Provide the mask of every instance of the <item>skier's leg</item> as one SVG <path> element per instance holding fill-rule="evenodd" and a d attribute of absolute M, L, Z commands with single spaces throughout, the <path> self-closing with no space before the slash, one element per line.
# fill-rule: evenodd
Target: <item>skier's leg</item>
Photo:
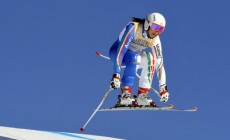
<path fill-rule="evenodd" d="M 142 60 L 140 65 L 140 69 L 141 67 L 142 69 L 139 82 L 139 87 L 144 88 L 149 88 L 147 89 L 151 88 L 153 76 L 154 76 L 154 62 L 155 64 L 154 56 L 149 52 L 144 52 L 141 56 L 141 60 Z"/>
<path fill-rule="evenodd" d="M 139 105 L 147 105 L 156 106 L 156 105 L 152 100 L 148 94 L 149 89 L 151 88 L 153 76 L 154 74 L 154 65 L 155 61 L 154 60 L 154 56 L 149 52 L 144 52 L 141 56 L 141 61 L 142 59 L 140 66 L 142 69 L 139 81 L 139 85 L 138 96 L 137 101 Z"/>
<path fill-rule="evenodd" d="M 134 85 L 135 80 L 136 76 L 136 73 L 138 66 L 137 64 L 140 63 L 140 59 L 141 59 L 140 55 L 136 53 L 131 51 L 127 51 L 127 52 L 124 57 L 123 62 L 126 66 L 126 68 L 125 68 L 122 80 L 122 86 L 121 90 L 122 90 L 121 94 L 120 103 L 122 105 L 126 105 L 135 104 L 135 100 L 132 95 L 132 88 Z"/>
<path fill-rule="evenodd" d="M 134 85 L 135 80 L 136 76 L 136 73 L 139 66 L 138 64 L 141 62 L 141 56 L 138 54 L 132 51 L 127 51 L 126 56 L 125 54 L 124 59 L 123 61 L 126 66 L 122 80 L 122 85 L 124 86 L 133 87 Z"/>

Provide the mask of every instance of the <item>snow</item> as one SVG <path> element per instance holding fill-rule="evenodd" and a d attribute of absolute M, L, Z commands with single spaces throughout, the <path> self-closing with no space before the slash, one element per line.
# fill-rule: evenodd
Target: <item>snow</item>
<path fill-rule="evenodd" d="M 63 132 L 47 131 L 34 130 L 17 128 L 7 127 L 0 126 L 0 139 L 3 140 L 122 140 L 120 139 L 110 137 L 100 136 L 84 134 L 70 133 Z"/>

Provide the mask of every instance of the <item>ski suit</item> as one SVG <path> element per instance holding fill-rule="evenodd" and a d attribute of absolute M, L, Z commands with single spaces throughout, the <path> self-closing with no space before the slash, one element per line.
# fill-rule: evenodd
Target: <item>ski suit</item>
<path fill-rule="evenodd" d="M 159 86 L 163 86 L 166 85 L 166 77 L 165 70 L 163 64 L 163 59 L 161 43 L 159 36 L 157 36 L 152 39 L 148 38 L 147 34 L 143 27 L 143 24 L 138 22 L 130 22 L 123 30 L 120 34 L 117 40 L 110 49 L 109 54 L 111 60 L 114 64 L 114 74 L 121 74 L 121 66 L 125 66 L 124 73 L 121 82 L 122 86 L 126 86 L 133 87 L 134 85 L 137 70 L 142 69 L 139 81 L 139 87 L 144 88 L 150 88 L 152 84 L 152 80 L 154 75 L 154 71 L 156 71 L 159 82 Z M 144 50 L 150 48 L 152 51 Z"/>

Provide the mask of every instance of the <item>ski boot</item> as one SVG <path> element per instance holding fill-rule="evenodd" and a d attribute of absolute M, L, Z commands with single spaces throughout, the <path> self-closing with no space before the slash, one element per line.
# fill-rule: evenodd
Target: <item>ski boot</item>
<path fill-rule="evenodd" d="M 121 95 L 118 96 L 118 101 L 115 107 L 124 107 L 129 106 L 129 107 L 133 106 L 137 106 L 137 102 L 136 101 L 132 95 L 131 92 L 132 92 L 132 88 L 128 87 L 124 87 L 123 89 L 122 87 L 122 91 Z"/>
<path fill-rule="evenodd" d="M 137 100 L 138 105 L 141 106 L 146 106 L 147 107 L 148 106 L 153 107 L 157 107 L 156 103 L 154 102 L 153 101 L 149 95 L 148 93 L 148 89 L 146 88 L 139 88 Z"/>

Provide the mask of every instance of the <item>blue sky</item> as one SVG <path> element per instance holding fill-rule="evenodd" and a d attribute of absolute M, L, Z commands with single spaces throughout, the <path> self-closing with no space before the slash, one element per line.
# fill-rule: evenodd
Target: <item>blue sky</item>
<path fill-rule="evenodd" d="M 168 104 L 174 104 L 177 108 L 199 107 L 199 111 L 193 113 L 177 112 L 153 112 L 149 111 L 123 112 L 99 112 L 88 125 L 85 133 L 89 134 L 100 135 L 136 140 L 145 139 L 176 140 L 185 139 L 190 140 L 199 139 L 220 140 L 229 139 L 230 112 L 228 108 L 230 96 L 228 92 L 230 72 L 229 59 L 230 45 L 229 41 L 230 19 L 228 15 L 230 3 L 226 0 L 217 1 L 212 0 L 192 1 L 173 0 L 156 1 L 148 0 L 142 1 L 134 0 L 130 1 L 104 0 L 49 0 L 45 1 L 27 0 L 20 1 L 12 0 L 0 0 L 0 108 L 0 125 L 33 129 L 72 132 L 78 132 L 91 114 L 93 109 L 97 107 L 107 89 L 113 72 L 112 63 L 96 56 L 94 52 L 99 51 L 107 55 L 110 47 L 117 38 L 120 32 L 132 17 L 143 17 L 152 12 L 161 12 L 167 20 L 166 30 L 161 36 L 168 86 L 170 93 L 170 98 Z M 109 107 L 115 104 L 119 90 L 112 92 L 106 100 L 103 107 Z M 154 93 L 149 93 L 159 106 L 162 105 Z M 157 88 L 158 84 L 155 76 L 153 87 Z"/>

